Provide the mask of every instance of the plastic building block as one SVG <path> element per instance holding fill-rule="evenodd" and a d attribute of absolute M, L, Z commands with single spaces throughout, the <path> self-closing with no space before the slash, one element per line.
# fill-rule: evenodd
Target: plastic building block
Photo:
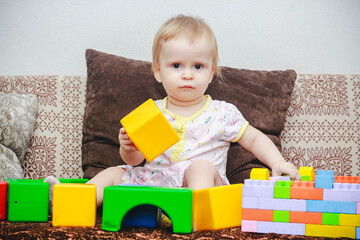
<path fill-rule="evenodd" d="M 249 209 L 243 208 L 242 211 L 242 220 L 262 221 L 273 221 L 274 217 L 273 212 L 275 211 L 271 210 L 255 209 Z"/>
<path fill-rule="evenodd" d="M 301 176 L 301 180 L 303 181 L 313 181 L 315 180 L 314 175 L 314 168 L 312 167 L 300 167 L 299 170 L 299 172 Z M 304 180 L 303 179 L 304 176 Z"/>
<path fill-rule="evenodd" d="M 274 210 L 273 215 L 273 222 L 287 222 L 288 224 L 289 220 L 289 211 L 284 211 Z"/>
<path fill-rule="evenodd" d="M 13 179 L 9 180 L 8 187 L 8 221 L 15 222 L 48 222 L 49 196 L 49 187 L 48 183 L 45 183 L 38 180 L 28 180 L 26 179 L 22 180 L 18 179 L 18 180 Z"/>
<path fill-rule="evenodd" d="M 96 216 L 96 189 L 95 185 L 91 184 L 62 183 L 54 185 L 53 190 L 53 215 L 52 226 L 63 226 L 86 227 L 91 227 L 95 226 Z"/>
<path fill-rule="evenodd" d="M 82 178 L 77 178 L 73 179 L 67 178 L 57 178 L 60 182 L 61 183 L 87 183 L 88 181 L 88 179 Z M 46 178 L 41 178 L 40 180 L 42 183 L 45 179 Z"/>
<path fill-rule="evenodd" d="M 121 224 L 127 212 L 136 207 L 143 205 L 153 205 L 163 210 L 168 215 L 172 222 L 174 233 L 190 233 L 192 230 L 192 190 L 188 188 L 149 187 L 147 186 L 123 186 L 109 186 L 104 189 L 103 215 L 102 224 L 102 229 L 110 231 L 117 231 L 121 229 Z"/>
<path fill-rule="evenodd" d="M 195 231 L 204 230 L 213 230 L 232 227 L 239 226 L 241 225 L 242 206 L 242 190 L 243 184 L 234 184 L 223 186 L 215 187 L 199 190 L 194 191 L 194 208 L 193 215 L 194 213 Z"/>
<path fill-rule="evenodd" d="M 257 221 L 242 220 L 241 231 L 246 232 L 257 232 Z"/>
<path fill-rule="evenodd" d="M 333 189 L 324 189 L 324 199 L 322 200 L 335 201 L 356 201 L 360 202 L 360 184 L 340 183 L 334 183 L 333 185 Z"/>
<path fill-rule="evenodd" d="M 356 239 L 360 239 L 360 227 L 356 227 Z"/>
<path fill-rule="evenodd" d="M 306 224 L 305 229 L 305 234 L 306 236 L 325 237 L 333 237 L 331 238 L 342 237 L 355 238 L 355 227 L 340 226 L 322 225 Z"/>
<path fill-rule="evenodd" d="M 306 211 L 306 201 L 308 200 L 290 199 L 279 199 L 263 198 L 259 198 L 258 201 L 258 208 L 261 209 L 275 210 L 292 211 Z"/>
<path fill-rule="evenodd" d="M 338 183 L 355 183 L 360 184 L 360 176 L 335 176 L 335 182 Z"/>
<path fill-rule="evenodd" d="M 322 224 L 322 213 L 318 212 L 312 212 L 294 211 L 290 211 L 289 222 L 294 223 L 316 224 Z"/>
<path fill-rule="evenodd" d="M 250 173 L 250 179 L 257 180 L 269 180 L 269 175 L 270 177 L 269 170 L 266 168 L 253 168 L 251 172 Z"/>
<path fill-rule="evenodd" d="M 310 200 L 306 200 L 306 211 L 313 212 L 317 212 L 336 213 L 340 213 L 355 214 L 356 212 L 356 202 L 352 202 L 332 201 L 328 201 Z"/>
<path fill-rule="evenodd" d="M 284 234 L 301 235 L 305 235 L 305 224 L 296 223 L 292 223 L 272 222 L 262 222 L 258 221 L 258 233 L 271 233 Z"/>
<path fill-rule="evenodd" d="M 257 209 L 258 207 L 258 198 L 256 197 L 243 197 L 242 200 L 242 208 L 245 209 Z"/>
<path fill-rule="evenodd" d="M 272 181 L 291 181 L 291 180 L 290 176 L 277 176 L 275 177 L 270 177 L 269 180 Z"/>
<path fill-rule="evenodd" d="M 293 199 L 300 199 L 319 200 L 323 200 L 323 189 L 321 188 L 315 188 L 315 182 L 298 181 L 294 181 L 292 186 L 290 190 L 290 198 Z"/>
<path fill-rule="evenodd" d="M 152 99 L 149 99 L 122 119 L 121 118 L 121 123 L 125 129 L 129 137 L 148 161 L 151 161 L 169 148 L 173 145 L 178 142 L 180 138 L 179 136 L 166 119 L 165 117 L 156 105 Z"/>
<path fill-rule="evenodd" d="M 5 220 L 6 218 L 7 199 L 7 195 L 8 183 L 3 181 L 0 181 L 0 220 Z"/>
<path fill-rule="evenodd" d="M 290 188 L 292 184 L 292 182 L 290 181 L 278 181 L 277 180 L 276 185 L 274 188 L 274 198 L 279 198 L 290 199 Z"/>
<path fill-rule="evenodd" d="M 322 225 L 339 225 L 339 214 L 337 213 L 322 213 Z"/>
<path fill-rule="evenodd" d="M 244 181 L 243 192 L 243 197 L 256 197 L 273 198 L 274 196 L 274 186 L 276 185 L 276 181 L 262 180 L 257 180 L 247 179 Z"/>
<path fill-rule="evenodd" d="M 360 214 L 360 202 L 357 202 L 357 209 L 356 214 Z"/>
<path fill-rule="evenodd" d="M 344 226 L 353 226 L 360 227 L 360 215 L 354 214 L 339 214 L 339 225 Z"/>
<path fill-rule="evenodd" d="M 319 170 L 317 171 L 317 175 L 315 178 L 315 188 L 319 188 L 332 189 L 332 186 L 335 181 L 334 173 L 333 171 Z"/>
<path fill-rule="evenodd" d="M 129 211 L 125 216 L 122 222 L 123 226 L 126 227 L 139 227 L 152 228 L 156 228 L 160 219 L 162 213 L 161 212 L 157 207 L 150 205 L 142 205 L 137 207 L 136 207 Z"/>

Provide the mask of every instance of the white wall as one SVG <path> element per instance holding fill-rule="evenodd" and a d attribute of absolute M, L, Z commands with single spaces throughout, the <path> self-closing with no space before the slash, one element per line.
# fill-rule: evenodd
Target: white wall
<path fill-rule="evenodd" d="M 265 70 L 294 69 L 299 73 L 360 73 L 360 1 L 356 0 L 210 0 L 203 1 L 185 0 L 172 1 L 166 0 L 20 0 L 0 0 L 0 75 L 35 75 L 44 74 L 67 75 L 86 75 L 86 67 L 84 53 L 86 49 L 90 48 L 135 59 L 151 60 L 151 48 L 153 38 L 159 26 L 170 17 L 179 13 L 197 15 L 203 18 L 213 29 L 217 37 L 219 45 L 221 65 L 243 68 Z"/>

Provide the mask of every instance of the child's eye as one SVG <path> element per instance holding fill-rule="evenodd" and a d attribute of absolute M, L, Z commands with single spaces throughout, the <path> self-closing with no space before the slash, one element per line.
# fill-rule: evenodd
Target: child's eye
<path fill-rule="evenodd" d="M 200 69 L 203 67 L 201 64 L 196 64 L 195 67 L 195 69 L 199 70 Z"/>
<path fill-rule="evenodd" d="M 176 63 L 171 66 L 176 69 L 180 68 L 180 64 L 178 63 Z"/>

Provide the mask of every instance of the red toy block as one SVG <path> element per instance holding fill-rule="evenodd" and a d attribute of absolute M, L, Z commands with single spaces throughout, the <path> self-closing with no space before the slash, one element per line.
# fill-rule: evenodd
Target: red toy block
<path fill-rule="evenodd" d="M 7 199 L 7 195 L 8 183 L 3 181 L 0 181 L 0 220 L 5 220 L 6 218 L 6 213 Z"/>
<path fill-rule="evenodd" d="M 319 200 L 323 200 L 323 188 L 315 188 L 315 182 L 299 181 L 294 181 L 292 186 L 290 189 L 290 199 L 300 199 Z"/>
<path fill-rule="evenodd" d="M 246 220 L 261 221 L 273 221 L 273 210 L 255 209 L 247 209 L 243 208 L 242 211 L 242 220 Z"/>
<path fill-rule="evenodd" d="M 292 223 L 297 223 L 314 224 L 322 224 L 322 213 L 320 212 L 308 212 L 294 211 L 290 211 L 290 217 L 289 221 Z"/>

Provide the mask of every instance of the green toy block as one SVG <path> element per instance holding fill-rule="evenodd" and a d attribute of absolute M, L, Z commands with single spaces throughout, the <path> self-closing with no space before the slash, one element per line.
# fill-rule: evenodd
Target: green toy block
<path fill-rule="evenodd" d="M 59 183 L 87 183 L 88 181 L 88 179 L 82 178 L 75 179 L 65 178 L 59 178 L 57 179 L 61 182 Z M 40 181 L 44 181 L 45 179 L 46 178 L 42 178 L 41 180 L 40 178 Z"/>
<path fill-rule="evenodd" d="M 322 213 L 322 224 L 325 225 L 337 225 L 338 227 L 339 223 L 339 213 Z"/>
<path fill-rule="evenodd" d="M 161 209 L 166 213 L 171 220 L 173 225 L 173 233 L 191 233 L 193 224 L 192 217 L 192 190 L 189 188 L 173 188 L 149 186 L 132 186 L 120 185 L 118 186 L 109 186 L 104 189 L 103 214 L 102 225 L 102 229 L 110 231 L 116 231 L 120 230 L 122 221 L 127 212 L 136 207 L 143 205 L 152 205 Z"/>
<path fill-rule="evenodd" d="M 8 188 L 8 221 L 13 222 L 48 222 L 49 197 L 49 187 L 48 183 L 45 183 L 40 180 L 18 179 L 8 179 L 9 183 Z"/>
<path fill-rule="evenodd" d="M 311 181 L 311 177 L 309 176 L 301 176 L 301 181 Z"/>
<path fill-rule="evenodd" d="M 274 188 L 274 198 L 277 198 L 290 199 L 290 189 L 292 185 L 292 182 L 290 181 L 278 181 L 277 180 L 276 185 Z"/>
<path fill-rule="evenodd" d="M 290 215 L 290 211 L 274 210 L 273 213 L 273 221 L 276 222 L 285 222 L 289 223 Z"/>

